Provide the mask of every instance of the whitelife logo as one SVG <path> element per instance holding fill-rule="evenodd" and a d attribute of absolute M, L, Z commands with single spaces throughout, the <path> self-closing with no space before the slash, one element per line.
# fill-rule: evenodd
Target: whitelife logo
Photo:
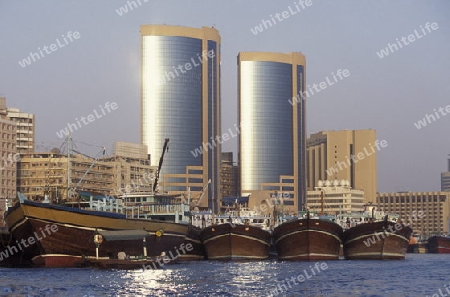
<path fill-rule="evenodd" d="M 29 65 L 31 65 L 32 61 L 35 62 L 40 59 L 45 57 L 43 51 L 48 55 L 57 50 L 69 44 L 68 39 L 72 42 L 75 40 L 79 39 L 81 37 L 79 32 L 77 31 L 73 32 L 73 34 L 70 30 L 65 37 L 64 33 L 62 36 L 64 41 L 64 43 L 60 42 L 59 38 L 56 39 L 56 44 L 54 43 L 49 46 L 43 46 L 43 48 L 38 47 L 38 50 L 40 54 L 31 52 L 29 56 L 21 61 L 18 62 L 21 67 L 24 68 Z"/>
<path fill-rule="evenodd" d="M 150 1 L 149 0 L 136 0 L 136 1 L 127 1 L 127 5 L 123 5 L 125 6 L 118 8 L 120 9 L 116 9 L 117 14 L 120 16 L 121 16 L 129 12 L 128 7 L 130 8 L 130 12 L 131 11 L 135 8 L 138 8 L 138 5 L 136 4 L 139 3 L 139 6 L 142 6 L 142 2 L 146 3 Z M 133 7 L 132 5 L 134 5 L 134 8 Z M 137 1 L 137 3 L 135 2 Z"/>
<path fill-rule="evenodd" d="M 427 122 L 428 120 L 428 124 L 432 124 L 431 120 L 432 118 L 433 122 L 437 121 L 437 119 L 440 119 L 439 113 L 438 113 L 435 108 L 434 111 L 435 115 L 432 114 L 428 115 L 427 113 L 423 119 L 424 120 L 420 120 L 416 123 L 414 123 L 417 129 L 421 129 L 423 127 L 427 126 Z M 441 107 L 437 110 L 441 113 L 442 116 L 448 115 L 446 114 L 450 113 L 450 105 L 447 105 L 445 108 L 445 112 L 443 107 Z"/>
<path fill-rule="evenodd" d="M 296 286 L 305 281 L 328 269 L 328 265 L 324 262 L 316 262 L 314 266 L 315 267 L 309 266 L 310 272 L 305 269 L 304 268 L 303 272 L 296 276 L 292 276 L 291 278 L 286 278 L 282 281 L 278 282 L 276 287 L 268 292 L 266 296 L 273 297 L 288 291 L 294 287 L 292 286 Z"/>
<path fill-rule="evenodd" d="M 49 235 L 58 231 L 58 226 L 54 224 L 50 225 L 48 223 L 45 227 L 46 234 L 42 228 L 39 228 L 42 236 L 41 238 L 38 233 L 36 231 L 32 233 L 34 236 L 29 237 L 27 240 L 23 239 L 19 242 L 20 241 L 16 240 L 17 245 L 9 246 L 4 251 L 0 252 L 0 261 L 9 257 L 18 252 L 23 250 L 22 247 L 26 248 L 33 244 L 34 244 L 45 238 Z M 18 246 L 19 250 L 17 248 Z"/>
<path fill-rule="evenodd" d="M 333 78 L 334 82 L 330 80 L 328 76 L 324 78 L 327 82 L 323 81 L 318 84 L 314 83 L 311 88 L 309 84 L 306 88 L 309 89 L 303 92 L 300 91 L 297 95 L 297 96 L 292 98 L 287 101 L 293 106 L 298 103 L 302 100 L 305 100 L 311 96 L 315 94 L 314 89 L 316 93 L 318 93 L 322 90 L 324 90 L 328 87 L 333 85 L 337 83 L 345 78 L 350 76 L 350 72 L 346 69 L 342 70 L 343 69 L 338 69 L 336 74 L 335 76 L 334 72 L 331 73 Z M 340 80 L 338 80 L 336 76 L 338 76 Z"/>
<path fill-rule="evenodd" d="M 64 136 L 68 136 L 70 132 L 73 132 L 78 130 L 78 129 L 83 127 L 83 125 L 81 124 L 87 125 L 104 116 L 107 114 L 101 105 L 100 104 L 101 113 L 97 112 L 96 108 L 93 110 L 93 114 L 90 114 L 86 117 L 83 116 L 79 118 L 81 119 L 75 118 L 76 123 L 68 123 L 66 128 L 62 129 L 58 132 L 56 132 L 56 133 L 59 138 L 63 138 Z M 106 102 L 104 106 L 105 109 L 110 113 L 118 108 L 118 106 L 116 102 Z"/>
<path fill-rule="evenodd" d="M 169 250 L 170 257 L 166 255 L 165 251 L 161 256 L 157 257 L 156 258 L 157 265 L 154 261 L 151 265 L 142 265 L 143 267 L 143 271 L 150 270 L 150 269 L 155 270 L 162 267 L 166 264 L 170 263 L 170 262 L 175 260 L 183 254 L 183 255 L 193 250 L 193 247 L 191 243 L 186 244 L 182 243 L 179 248 L 175 247 L 174 247 L 177 254 L 175 255 L 170 251 Z M 179 250 L 181 250 L 181 254 Z"/>
<path fill-rule="evenodd" d="M 312 0 L 299 0 L 298 2 L 294 2 L 295 8 L 294 10 L 289 4 L 288 9 L 289 10 L 286 10 L 281 13 L 276 13 L 275 16 L 271 15 L 269 20 L 261 20 L 261 23 L 253 28 L 250 29 L 253 34 L 256 35 L 263 32 L 264 30 L 269 28 L 277 24 L 277 22 L 275 18 L 280 22 L 300 12 L 308 7 L 312 5 Z"/>
<path fill-rule="evenodd" d="M 351 155 L 349 159 L 346 155 L 347 163 L 339 161 L 332 167 L 326 170 L 328 176 L 335 174 L 337 174 L 339 170 L 340 170 L 347 169 L 351 164 L 351 162 L 356 163 L 361 160 L 362 160 L 383 148 L 387 147 L 388 145 L 387 141 L 385 140 L 376 140 L 373 146 L 370 142 L 369 145 L 370 150 L 371 148 L 372 153 L 368 151 L 366 147 L 362 148 L 364 152 L 359 152 L 355 155 Z M 377 149 L 376 151 L 374 148 L 375 146 Z M 337 167 L 340 167 L 338 171 Z"/>
<path fill-rule="evenodd" d="M 190 62 L 186 62 L 184 65 L 180 63 L 177 67 L 173 66 L 172 65 L 173 71 L 165 71 L 164 76 L 163 74 L 160 78 L 153 81 L 156 85 L 161 85 L 174 79 L 182 74 L 184 74 L 188 72 L 194 68 L 201 65 L 210 58 L 211 59 L 215 57 L 215 53 L 213 49 L 208 51 L 204 50 L 201 55 L 197 52 L 197 59 L 200 63 L 196 63 L 195 57 L 191 57 Z M 177 71 L 180 70 L 181 74 Z"/>
<path fill-rule="evenodd" d="M 202 146 L 201 146 L 192 151 L 191 150 L 191 154 L 195 157 L 199 157 L 198 156 L 203 154 L 203 152 L 208 152 L 208 150 L 217 147 L 217 141 L 220 145 L 221 144 L 225 141 L 229 140 L 231 135 L 231 138 L 233 138 L 240 134 L 240 130 L 236 124 L 235 123 L 236 134 L 233 134 L 233 133 L 230 127 L 227 131 L 231 134 L 226 133 L 226 132 L 221 135 L 223 136 L 217 135 L 215 138 L 211 137 L 211 142 L 205 143 L 203 141 Z"/>
<path fill-rule="evenodd" d="M 10 166 L 11 166 L 21 160 L 19 152 L 15 154 L 8 154 L 8 156 L 3 156 L 0 163 L 0 171 Z M 3 162 L 3 166 L 2 164 Z"/>
<path fill-rule="evenodd" d="M 383 231 L 381 232 L 374 232 L 374 235 L 366 240 L 362 242 L 367 246 L 365 247 L 369 247 L 377 242 L 381 241 L 381 239 L 384 239 L 392 234 L 396 233 L 396 231 L 399 231 L 405 227 L 407 227 L 413 224 L 413 220 L 412 219 L 413 217 L 415 222 L 419 219 L 417 218 L 421 219 L 426 216 L 425 215 L 423 211 L 413 211 L 408 220 L 409 222 L 410 223 L 402 224 L 398 222 L 393 226 L 391 225 L 388 227 L 389 231 L 384 228 L 386 227 L 383 227 Z"/>
<path fill-rule="evenodd" d="M 422 26 L 422 24 L 420 27 L 423 34 L 424 35 L 419 35 L 421 34 L 417 30 L 414 30 L 414 34 L 411 34 L 406 37 L 402 36 L 401 40 L 402 42 L 397 38 L 396 37 L 397 44 L 393 43 L 393 44 L 389 43 L 385 49 L 383 49 L 376 53 L 379 57 L 381 59 L 390 54 L 389 50 L 393 53 L 403 47 L 402 44 L 405 46 L 417 40 L 422 38 L 427 35 L 427 30 L 429 34 L 430 33 L 432 32 L 431 29 L 434 31 L 438 29 L 438 23 L 434 22 L 430 24 L 428 21 L 425 25 L 426 31 Z"/>

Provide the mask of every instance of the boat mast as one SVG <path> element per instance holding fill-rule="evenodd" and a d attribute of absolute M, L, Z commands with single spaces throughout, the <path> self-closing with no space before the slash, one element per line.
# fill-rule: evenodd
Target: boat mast
<path fill-rule="evenodd" d="M 70 180 L 71 182 L 70 175 L 70 162 L 71 146 L 71 142 L 70 131 L 67 138 L 67 199 L 69 199 L 70 193 Z"/>
<path fill-rule="evenodd" d="M 321 216 L 323 216 L 324 212 L 324 193 L 322 189 L 321 194 Z"/>

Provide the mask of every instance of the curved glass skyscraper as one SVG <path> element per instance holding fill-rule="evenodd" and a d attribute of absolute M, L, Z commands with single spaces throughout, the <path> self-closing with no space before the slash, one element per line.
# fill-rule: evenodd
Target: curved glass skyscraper
<path fill-rule="evenodd" d="M 142 143 L 148 146 L 152 165 L 158 165 L 165 139 L 169 138 L 169 150 L 165 156 L 159 183 L 166 192 L 177 193 L 186 192 L 188 185 L 193 193 L 193 198 L 208 180 L 213 180 L 201 205 L 213 208 L 212 201 L 220 198 L 219 172 L 220 168 L 220 143 L 213 140 L 221 133 L 220 124 L 220 37 L 215 28 L 192 28 L 162 25 L 142 25 L 141 29 L 142 43 Z"/>
<path fill-rule="evenodd" d="M 304 100 L 291 100 L 299 94 L 303 94 L 305 82 L 305 57 L 299 53 L 288 53 L 243 52 L 238 55 L 239 94 L 239 116 L 241 131 L 239 139 L 241 182 L 241 191 L 242 195 L 250 194 L 254 191 L 263 190 L 283 192 L 289 194 L 284 201 L 286 207 L 295 211 L 301 209 L 306 198 L 306 187 L 305 183 L 306 171 L 305 163 L 306 137 L 305 104 Z M 296 104 L 291 104 L 290 100 Z"/>

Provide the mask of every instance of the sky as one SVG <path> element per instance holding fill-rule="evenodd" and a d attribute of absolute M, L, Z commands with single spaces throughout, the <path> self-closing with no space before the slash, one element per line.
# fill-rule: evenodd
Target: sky
<path fill-rule="evenodd" d="M 378 152 L 378 192 L 415 191 L 440 191 L 440 173 L 445 171 L 450 151 L 450 84 L 448 72 L 450 66 L 450 1 L 323 1 L 313 0 L 302 7 L 299 0 L 277 0 L 177 1 L 135 0 L 136 8 L 130 1 L 118 0 L 96 1 L 0 0 L 0 96 L 6 97 L 8 106 L 36 115 L 36 145 L 38 151 L 47 151 L 54 147 L 60 147 L 64 140 L 56 132 L 93 113 L 93 118 L 72 134 L 78 149 L 94 157 L 104 145 L 111 152 L 114 141 L 140 142 L 140 131 L 141 43 L 139 29 L 142 24 L 162 24 L 192 27 L 213 26 L 218 29 L 222 39 L 222 131 L 233 128 L 237 121 L 237 54 L 242 51 L 301 52 L 306 56 L 306 83 L 311 86 L 330 79 L 339 69 L 348 71 L 350 75 L 307 98 L 307 135 L 325 130 L 358 129 L 376 129 L 379 141 L 384 140 L 389 144 Z M 222 143 L 222 150 L 237 153 L 237 138 Z M 255 28 L 273 17 L 272 26 L 254 35 Z M 386 55 L 381 53 L 390 42 L 392 50 Z M 33 62 L 30 52 L 42 55 Z M 419 123 L 427 114 L 429 119 L 424 125 Z M 127 5 L 128 12 L 119 11 Z M 22 61 L 29 58 L 29 66 Z"/>

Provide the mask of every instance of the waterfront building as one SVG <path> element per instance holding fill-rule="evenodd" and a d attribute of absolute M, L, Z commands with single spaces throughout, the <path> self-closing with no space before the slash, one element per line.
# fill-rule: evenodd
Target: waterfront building
<path fill-rule="evenodd" d="M 2 219 L 7 203 L 16 197 L 16 168 L 19 157 L 16 146 L 17 144 L 16 140 L 17 134 L 17 124 L 9 118 L 7 114 L 6 101 L 5 97 L 0 97 L 0 220 L 2 226 L 4 221 Z"/>
<path fill-rule="evenodd" d="M 16 135 L 17 146 L 17 152 L 21 154 L 30 153 L 34 152 L 35 142 L 35 118 L 33 114 L 25 113 L 16 108 L 7 108 L 7 114 L 10 119 L 11 120 L 16 123 L 17 137 Z"/>
<path fill-rule="evenodd" d="M 142 143 L 148 146 L 148 152 L 151 156 L 152 165 L 158 165 L 165 140 L 169 139 L 169 149 L 165 155 L 160 175 L 160 190 L 174 194 L 186 193 L 189 187 L 193 198 L 199 195 L 210 178 L 212 183 L 206 188 L 205 198 L 199 206 L 217 210 L 217 201 L 221 199 L 220 182 L 221 137 L 220 100 L 220 72 L 221 40 L 219 33 L 215 28 L 193 28 L 163 25 L 142 25 L 140 29 L 142 44 L 142 80 L 141 133 Z"/>
<path fill-rule="evenodd" d="M 446 191 L 450 192 L 450 157 L 448 160 L 448 165 L 447 172 L 445 172 L 441 173 L 441 191 Z"/>
<path fill-rule="evenodd" d="M 381 148 L 380 141 L 376 141 L 376 130 L 353 130 L 323 131 L 310 135 L 307 141 L 307 182 L 308 190 L 313 190 L 320 180 L 347 180 L 350 182 L 349 186 L 354 189 L 364 190 L 365 196 L 365 201 L 375 203 L 376 199 L 377 175 L 376 152 Z M 360 158 L 355 158 L 359 154 Z"/>
<path fill-rule="evenodd" d="M 157 166 L 151 166 L 150 157 L 147 146 L 137 143 L 119 142 L 115 142 L 114 147 L 114 153 L 112 157 L 101 158 L 100 160 L 104 162 L 112 162 L 115 167 L 114 182 L 115 196 L 130 194 L 131 193 L 135 194 L 140 192 L 151 193 L 153 192 L 153 185 L 155 181 L 155 173 L 157 169 Z"/>
<path fill-rule="evenodd" d="M 135 144 L 119 142 L 115 144 L 115 153 L 111 156 L 103 157 L 98 159 L 79 154 L 71 154 L 69 158 L 55 149 L 51 152 L 23 154 L 18 166 L 17 189 L 30 199 L 41 201 L 47 194 L 51 201 L 58 202 L 76 199 L 73 191 L 105 195 L 118 196 L 138 192 L 152 192 L 153 178 L 156 167 L 149 164 L 147 148 L 139 144 Z"/>
<path fill-rule="evenodd" d="M 395 193 L 377 193 L 377 203 L 383 211 L 390 213 L 394 213 L 400 216 L 403 221 L 409 222 L 409 218 L 411 218 L 412 223 L 411 227 L 415 233 L 421 234 L 423 238 L 427 238 L 433 235 L 442 234 L 448 234 L 450 231 L 450 192 L 399 192 Z M 413 218 L 414 213 L 418 214 L 419 212 L 423 212 L 423 217 L 415 219 Z"/>
<path fill-rule="evenodd" d="M 348 180 L 326 180 L 324 181 L 318 181 L 317 185 L 314 189 L 307 192 L 307 206 L 309 210 L 317 213 L 321 213 L 323 207 L 323 213 L 331 215 L 360 212 L 364 210 L 364 190 L 352 189 Z M 322 194 L 323 196 L 323 202 L 322 199 Z"/>
<path fill-rule="evenodd" d="M 305 56 L 300 53 L 240 52 L 238 56 L 238 68 L 239 122 L 241 126 L 239 137 L 239 161 L 241 196 L 247 196 L 260 191 L 285 193 L 284 205 L 286 211 L 297 211 L 303 208 L 306 197 L 305 130 L 306 123 L 305 114 L 305 100 L 300 100 L 295 104 L 290 103 L 305 91 Z"/>

